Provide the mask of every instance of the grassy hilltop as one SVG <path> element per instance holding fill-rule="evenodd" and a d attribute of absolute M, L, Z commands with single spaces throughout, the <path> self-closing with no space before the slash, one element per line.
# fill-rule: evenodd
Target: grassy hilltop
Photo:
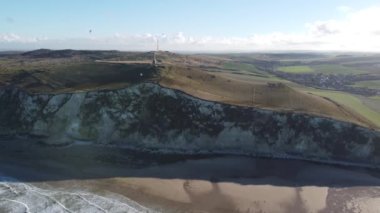
<path fill-rule="evenodd" d="M 380 98 L 376 95 L 367 96 L 376 92 L 379 86 L 376 78 L 380 77 L 380 56 L 376 55 L 293 54 L 218 54 L 186 55 L 167 52 L 125 52 L 111 51 L 38 50 L 19 54 L 4 54 L 0 56 L 0 85 L 15 85 L 34 93 L 54 93 L 119 88 L 142 82 L 154 82 L 166 87 L 180 90 L 198 98 L 241 106 L 262 108 L 281 111 L 299 112 L 322 116 L 355 123 L 364 126 L 378 129 L 380 125 Z M 153 66 L 151 62 L 155 53 L 159 65 Z M 319 79 L 323 84 L 316 83 Z"/>

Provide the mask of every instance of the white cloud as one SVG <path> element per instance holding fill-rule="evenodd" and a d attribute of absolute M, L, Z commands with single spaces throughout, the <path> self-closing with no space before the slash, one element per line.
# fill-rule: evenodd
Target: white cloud
<path fill-rule="evenodd" d="M 18 41 L 20 40 L 20 36 L 17 35 L 13 33 L 8 33 L 10 34 L 0 34 L 0 41 L 7 42 L 11 42 Z"/>
<path fill-rule="evenodd" d="M 112 36 L 104 37 L 91 36 L 86 38 L 72 38 L 56 40 L 44 38 L 38 38 L 24 37 L 12 33 L 4 34 L 0 34 L 0 48 L 22 47 L 25 49 L 30 48 L 41 47 L 59 49 L 63 48 L 86 49 L 110 49 L 133 50 L 154 50 L 156 46 L 156 39 L 159 38 L 161 49 L 168 50 L 211 51 L 240 51 L 283 50 L 331 50 L 354 51 L 380 51 L 380 26 L 378 22 L 380 19 L 380 7 L 372 7 L 358 11 L 354 11 L 350 8 L 342 6 L 337 10 L 345 12 L 344 18 L 337 20 L 328 20 L 316 21 L 312 23 L 306 23 L 301 33 L 289 33 L 275 32 L 267 34 L 256 34 L 244 37 L 224 37 L 202 36 L 191 36 L 180 32 L 173 34 L 166 34 L 156 35 L 148 33 L 144 34 L 130 34 L 116 33 Z"/>
<path fill-rule="evenodd" d="M 0 34 L 0 44 L 3 43 L 32 43 L 41 41 L 49 39 L 46 37 L 29 37 L 21 36 L 17 34 L 13 33 L 6 33 L 4 34 Z"/>

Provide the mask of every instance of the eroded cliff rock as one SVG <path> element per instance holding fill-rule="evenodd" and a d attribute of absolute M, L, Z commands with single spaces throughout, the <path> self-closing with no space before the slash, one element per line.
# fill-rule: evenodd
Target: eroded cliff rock
<path fill-rule="evenodd" d="M 24 135 L 38 137 L 45 143 L 56 145 L 65 145 L 80 141 L 86 141 L 101 144 L 110 144 L 145 149 L 152 149 L 166 151 L 195 153 L 200 152 L 221 152 L 271 156 L 298 157 L 307 159 L 326 160 L 338 160 L 362 163 L 369 163 L 373 165 L 380 163 L 380 132 L 360 127 L 356 125 L 325 118 L 294 113 L 276 112 L 258 109 L 233 106 L 197 99 L 175 90 L 163 88 L 158 85 L 149 83 L 143 83 L 123 89 L 110 91 L 98 91 L 68 94 L 30 94 L 16 88 L 8 87 L 0 89 L 0 135 Z"/>

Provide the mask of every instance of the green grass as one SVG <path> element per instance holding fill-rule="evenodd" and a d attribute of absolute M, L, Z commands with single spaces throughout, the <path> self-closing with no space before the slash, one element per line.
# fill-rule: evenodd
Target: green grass
<path fill-rule="evenodd" d="M 359 96 L 357 96 L 364 104 L 372 109 L 377 112 L 380 113 L 380 98 L 376 98 L 376 95 L 375 98 L 371 97 Z"/>
<path fill-rule="evenodd" d="M 262 72 L 257 69 L 254 65 L 250 64 L 242 63 L 231 62 L 227 62 L 223 64 L 223 68 L 231 70 L 240 71 L 244 71 L 251 72 L 262 75 L 264 75 L 266 74 Z"/>
<path fill-rule="evenodd" d="M 365 73 L 364 71 L 356 69 L 351 67 L 345 66 L 338 64 L 322 64 L 318 65 L 314 65 L 311 67 L 314 71 L 315 72 L 319 73 L 332 74 L 360 74 Z"/>
<path fill-rule="evenodd" d="M 225 69 L 233 70 L 233 71 L 228 73 L 238 74 L 242 74 L 240 78 L 249 79 L 255 81 L 276 82 L 281 82 L 288 83 L 289 81 L 268 73 L 263 72 L 257 69 L 254 65 L 250 64 L 242 63 L 228 62 L 223 65 L 224 70 Z"/>
<path fill-rule="evenodd" d="M 288 84 L 290 84 L 293 82 L 290 82 L 287 80 L 280 78 L 277 77 L 272 75 L 268 75 L 264 77 L 259 76 L 247 75 L 243 75 L 239 76 L 236 76 L 236 79 L 243 78 L 241 79 L 253 81 L 268 82 L 280 82 Z"/>
<path fill-rule="evenodd" d="M 352 95 L 347 93 L 331 91 L 321 90 L 315 90 L 317 89 L 309 91 L 312 93 L 319 96 L 326 97 L 353 110 L 361 115 L 373 123 L 378 127 L 380 127 L 380 113 L 377 112 L 373 110 L 367 106 L 358 98 Z"/>
<path fill-rule="evenodd" d="M 374 80 L 372 81 L 362 81 L 358 82 L 353 85 L 355 87 L 361 87 L 375 89 L 380 89 L 380 80 Z"/>
<path fill-rule="evenodd" d="M 313 68 L 312 70 L 309 66 L 281 66 L 283 67 L 279 67 L 279 71 L 290 73 L 309 73 L 313 72 Z"/>
<path fill-rule="evenodd" d="M 338 64 L 318 64 L 320 65 L 316 65 L 306 66 L 307 65 L 299 66 L 283 66 L 279 67 L 279 71 L 290 73 L 310 73 L 315 72 L 313 73 L 333 74 L 361 74 L 366 73 L 365 71 L 356 69 L 351 67 L 345 66 Z"/>

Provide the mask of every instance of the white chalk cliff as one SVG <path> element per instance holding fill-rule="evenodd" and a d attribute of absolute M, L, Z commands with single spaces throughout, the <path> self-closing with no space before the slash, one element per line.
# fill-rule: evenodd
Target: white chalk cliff
<path fill-rule="evenodd" d="M 65 145 L 80 141 L 86 141 L 98 144 L 109 144 L 144 149 L 172 152 L 196 153 L 201 152 L 230 153 L 271 156 L 281 156 L 328 161 L 335 160 L 376 165 L 380 164 L 380 133 L 357 125 L 325 118 L 296 113 L 280 112 L 251 108 L 234 106 L 197 99 L 176 90 L 168 89 L 152 83 L 141 83 L 124 89 L 62 94 L 31 94 L 14 87 L 5 87 L 0 89 L 0 135 L 14 136 L 19 135 L 30 137 L 37 137 L 43 142 L 50 145 Z"/>

